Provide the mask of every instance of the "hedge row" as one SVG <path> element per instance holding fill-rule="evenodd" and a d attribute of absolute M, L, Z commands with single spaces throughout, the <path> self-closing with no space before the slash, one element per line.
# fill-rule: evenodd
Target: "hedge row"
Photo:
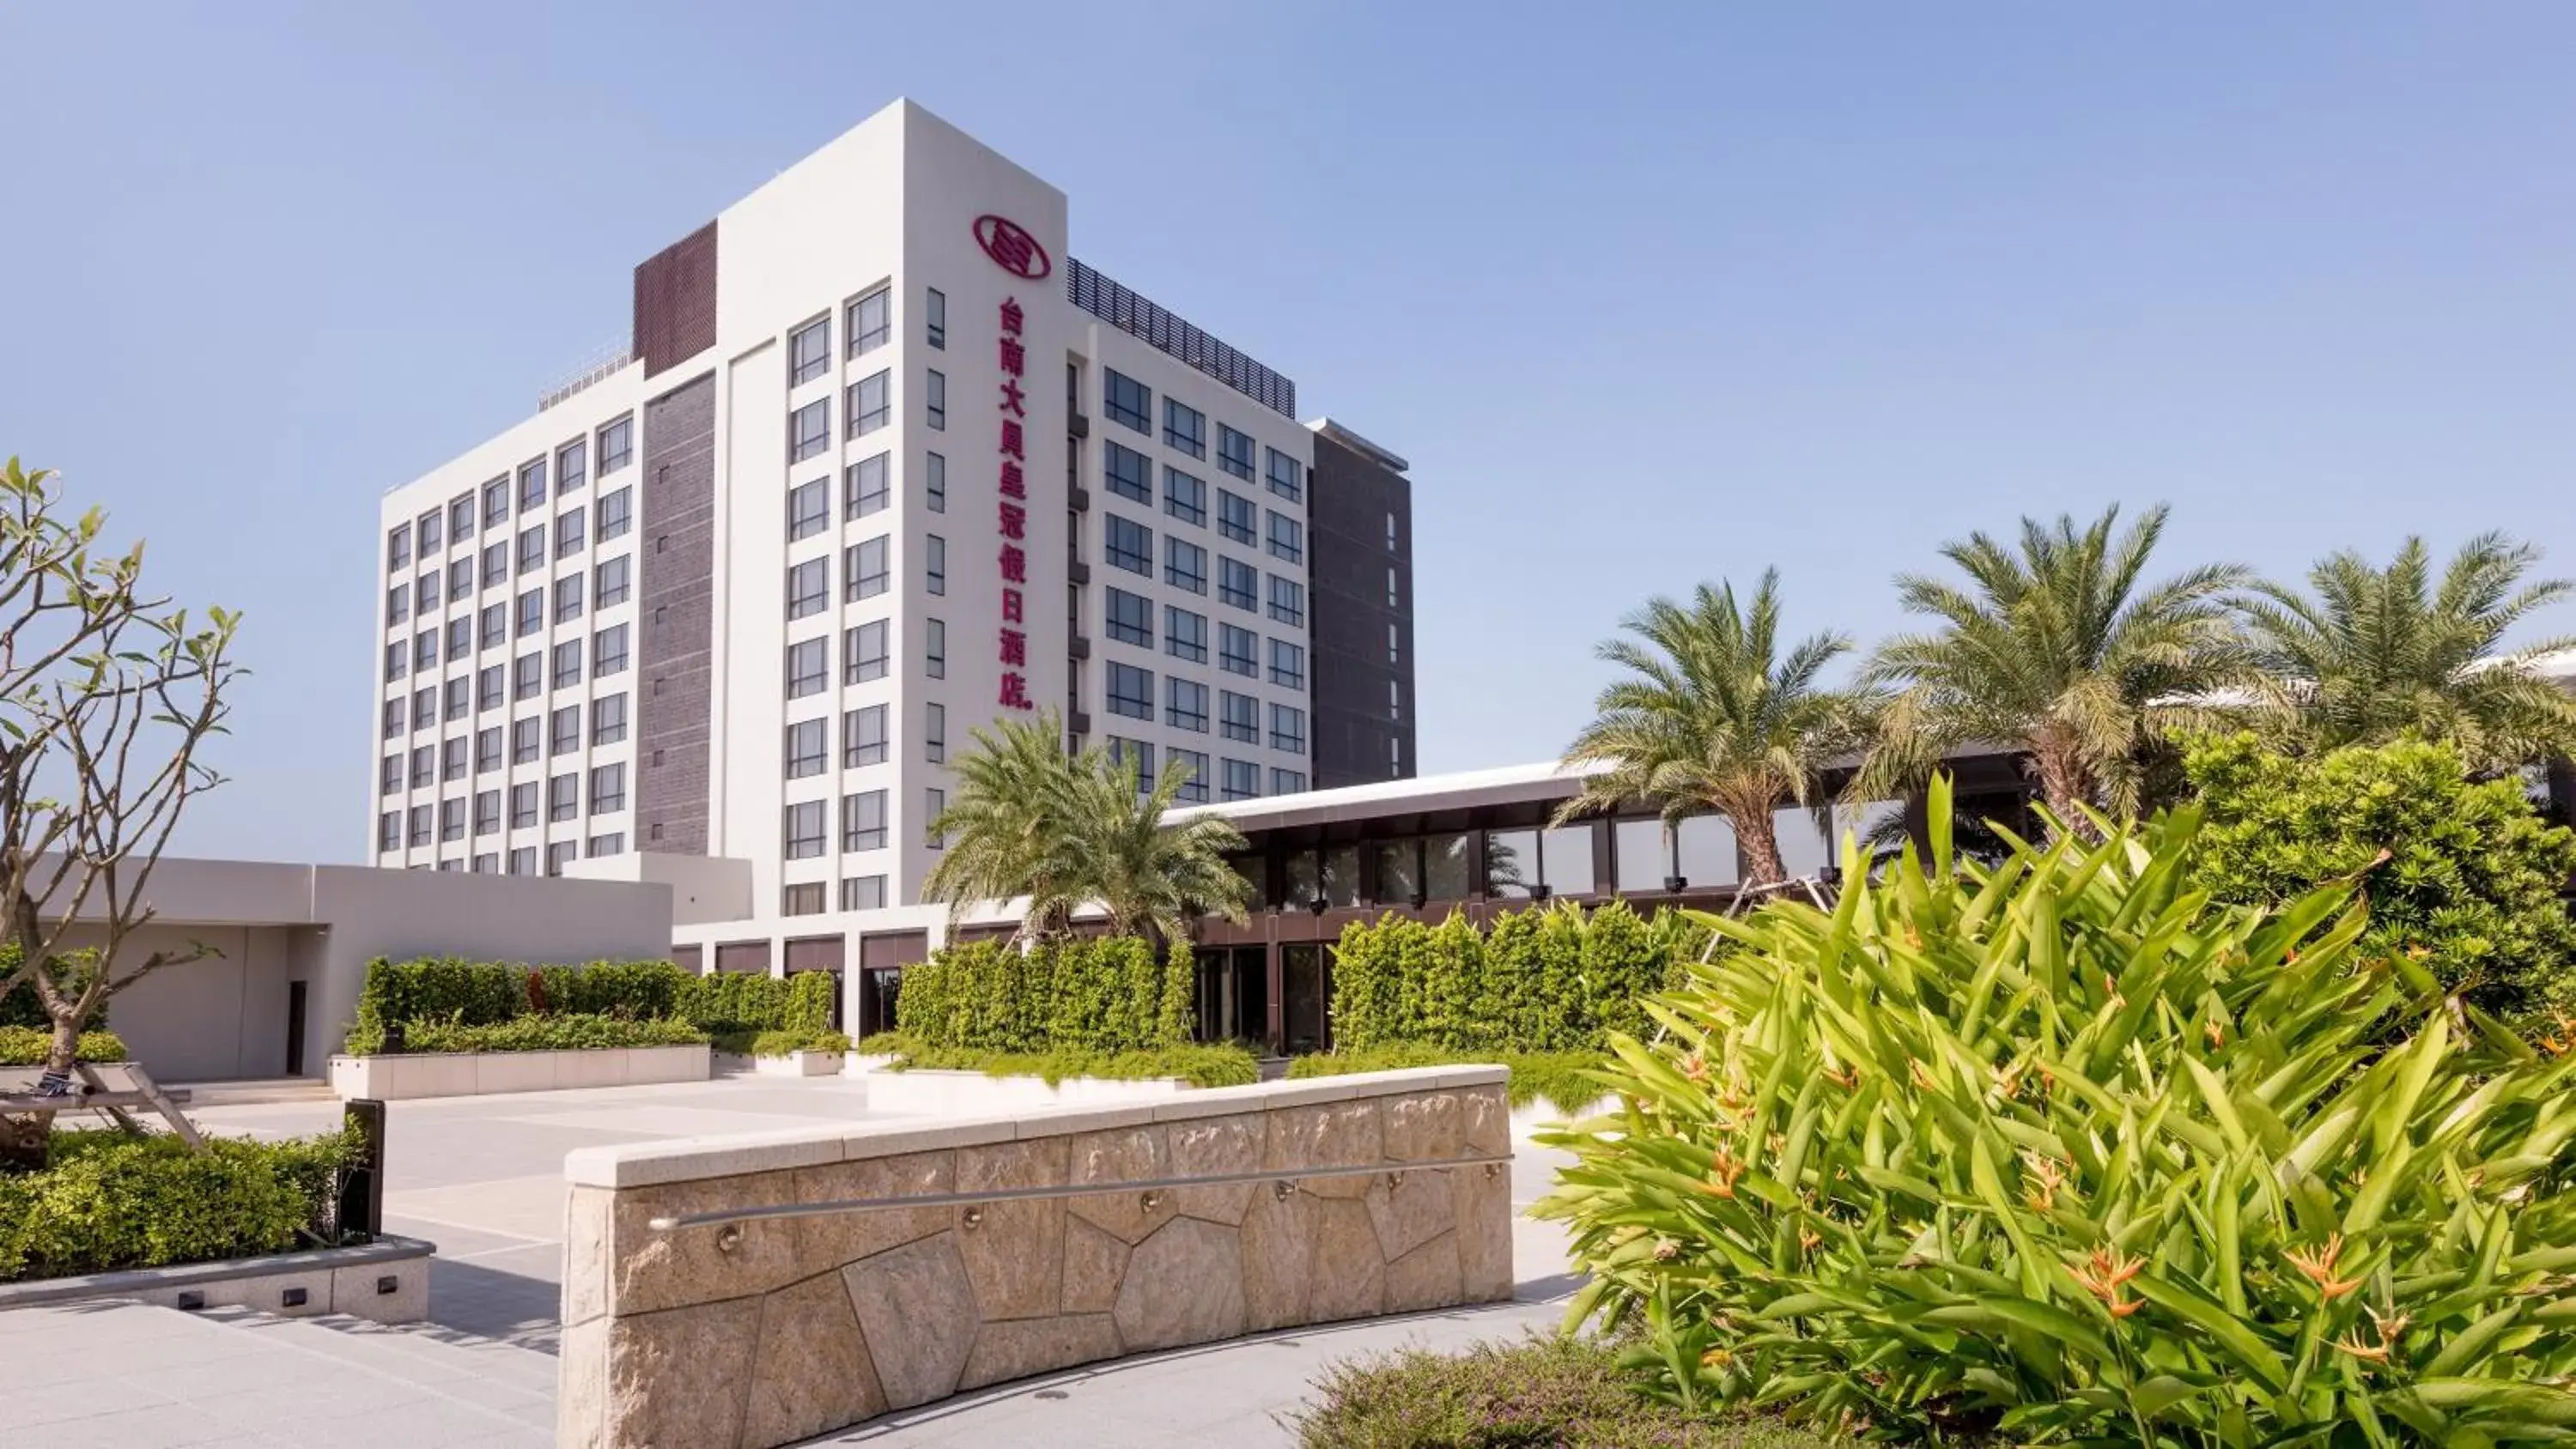
<path fill-rule="evenodd" d="M 52 1134 L 50 1166 L 37 1172 L 0 1175 L 0 1281 L 64 1276 L 259 1255 L 337 1239 L 331 1220 L 339 1170 L 352 1160 L 358 1144 L 346 1133 L 273 1143 L 211 1136 L 202 1155 L 169 1134 L 134 1138 L 117 1131 L 71 1131 Z"/>
<path fill-rule="evenodd" d="M 530 968 L 520 964 L 432 958 L 398 962 L 380 958 L 370 963 L 346 1049 L 356 1055 L 382 1050 L 389 1026 L 402 1023 L 407 1051 L 468 1049 L 422 1045 L 424 1028 L 452 1031 L 497 1028 L 533 1019 L 576 1019 L 679 1024 L 694 1033 L 682 1039 L 695 1040 L 709 1033 L 788 1031 L 814 1035 L 829 1031 L 837 978 L 829 972 L 806 972 L 785 978 L 739 973 L 699 975 L 668 961 L 612 962 Z M 490 1039 L 539 1041 L 546 1033 L 534 1027 Z M 564 1032 L 579 1036 L 585 1029 L 574 1025 Z"/>
<path fill-rule="evenodd" d="M 451 1021 L 421 1021 L 406 1024 L 405 1051 L 413 1053 L 457 1053 L 555 1051 L 685 1045 L 707 1041 L 707 1033 L 685 1021 L 673 1019 L 635 1019 L 584 1013 L 558 1013 L 525 1016 L 498 1023 L 467 1025 Z"/>
<path fill-rule="evenodd" d="M 1333 976 L 1333 1032 L 1337 1050 L 1352 1051 L 1409 1042 L 1450 1049 L 1536 1053 L 1604 1051 L 1611 1031 L 1644 1037 L 1652 1030 L 1642 1000 L 1678 985 L 1683 964 L 1706 945 L 1707 933 L 1673 912 L 1643 919 L 1623 902 L 1614 901 L 1588 914 L 1572 902 L 1500 915 L 1483 934 L 1457 913 L 1434 927 L 1390 914 L 1376 922 L 1347 925 L 1337 945 Z"/>
<path fill-rule="evenodd" d="M 946 947 L 928 962 L 908 967 L 901 975 L 896 1013 L 903 1034 L 927 1046 L 1011 1053 L 1110 1053 L 1151 1049 L 1188 1042 L 1194 1022 L 1194 969 L 1187 943 L 1179 943 L 1159 962 L 1148 942 L 1128 936 L 1030 944 L 986 942 Z"/>
<path fill-rule="evenodd" d="M 50 1029 L 16 1025 L 0 1025 L 0 1066 L 39 1066 L 45 1063 L 50 1053 L 52 1034 Z M 130 1060 L 130 1055 L 121 1038 L 106 1030 L 87 1030 L 80 1034 L 76 1049 L 76 1059 L 85 1062 L 118 1062 Z"/>
<path fill-rule="evenodd" d="M 979 1071 L 991 1076 L 1035 1076 L 1053 1085 L 1068 1078 L 1130 1080 L 1177 1078 L 1201 1087 L 1251 1085 L 1259 1079 L 1259 1064 L 1245 1046 L 1232 1042 L 1209 1044 L 1178 1043 L 1133 1050 L 1105 1051 L 1063 1048 L 1034 1053 L 931 1046 L 904 1032 L 887 1032 L 861 1039 L 854 1049 L 863 1054 L 895 1058 L 892 1070 L 926 1069 Z"/>

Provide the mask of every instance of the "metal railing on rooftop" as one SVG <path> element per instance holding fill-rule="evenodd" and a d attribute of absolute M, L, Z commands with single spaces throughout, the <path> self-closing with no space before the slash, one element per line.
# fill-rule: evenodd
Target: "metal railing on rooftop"
<path fill-rule="evenodd" d="M 631 339 L 620 339 L 596 347 L 574 370 L 540 393 L 538 408 L 540 412 L 549 409 L 622 369 L 634 360 Z"/>

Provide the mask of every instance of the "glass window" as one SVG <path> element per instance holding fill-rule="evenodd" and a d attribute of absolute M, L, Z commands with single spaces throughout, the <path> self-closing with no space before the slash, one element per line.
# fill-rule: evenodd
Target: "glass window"
<path fill-rule="evenodd" d="M 1228 672 L 1249 677 L 1257 677 L 1259 670 L 1257 652 L 1260 636 L 1252 631 L 1223 623 L 1219 624 L 1220 647 L 1220 667 Z"/>
<path fill-rule="evenodd" d="M 542 458 L 521 465 L 517 472 L 519 509 L 523 514 L 541 507 L 547 499 L 547 466 Z"/>
<path fill-rule="evenodd" d="M 927 594 L 934 596 L 944 596 L 946 555 L 944 538 L 937 535 L 925 535 L 925 586 Z"/>
<path fill-rule="evenodd" d="M 466 802 L 461 798 L 452 798 L 441 801 L 439 807 L 439 839 L 443 842 L 464 839 L 466 826 L 465 813 Z M 440 869 L 452 868 L 446 863 L 442 862 Z"/>
<path fill-rule="evenodd" d="M 1284 858 L 1283 907 L 1289 909 L 1304 909 L 1322 899 L 1321 863 L 1318 852 L 1312 849 L 1299 849 L 1288 852 Z"/>
<path fill-rule="evenodd" d="M 579 490 L 587 480 L 587 440 L 576 439 L 559 447 L 555 458 L 557 496 Z"/>
<path fill-rule="evenodd" d="M 627 532 L 631 522 L 632 488 L 620 488 L 601 497 L 595 506 L 596 516 L 596 541 L 603 544 Z"/>
<path fill-rule="evenodd" d="M 433 567 L 419 575 L 415 590 L 419 609 L 425 615 L 436 611 L 440 605 L 441 573 Z"/>
<path fill-rule="evenodd" d="M 594 571 L 594 607 L 604 610 L 626 601 L 630 596 L 630 557 L 625 554 L 599 564 Z"/>
<path fill-rule="evenodd" d="M 542 744 L 541 733 L 543 722 L 539 716 L 532 716 L 514 721 L 511 726 L 512 742 L 512 762 L 518 764 L 533 763 L 540 758 Z"/>
<path fill-rule="evenodd" d="M 1165 400 L 1165 424 L 1163 438 L 1165 445 L 1194 458 L 1204 458 L 1206 454 L 1205 434 L 1206 420 L 1203 413 L 1167 396 Z"/>
<path fill-rule="evenodd" d="M 490 587 L 508 577 L 510 569 L 510 545 L 506 541 L 487 544 L 482 553 L 479 586 Z"/>
<path fill-rule="evenodd" d="M 537 870 L 537 852 L 535 846 L 513 847 L 507 855 L 507 873 L 516 876 L 533 876 Z"/>
<path fill-rule="evenodd" d="M 444 688 L 444 718 L 449 721 L 461 720 L 471 713 L 470 681 L 467 677 L 460 675 L 446 681 Z"/>
<path fill-rule="evenodd" d="M 1271 493 L 1293 502 L 1302 500 L 1302 465 L 1294 458 L 1275 449 L 1266 449 L 1266 481 Z"/>
<path fill-rule="evenodd" d="M 887 426 L 891 419 L 890 396 L 890 372 L 881 370 L 849 386 L 845 409 L 849 420 L 850 437 L 862 436 Z"/>
<path fill-rule="evenodd" d="M 1168 585 L 1196 594 L 1203 594 L 1207 592 L 1206 569 L 1207 552 L 1204 547 L 1167 534 L 1165 580 Z"/>
<path fill-rule="evenodd" d="M 934 764 L 945 762 L 945 706 L 938 702 L 927 702 L 925 706 L 924 727 L 924 754 L 927 761 Z"/>
<path fill-rule="evenodd" d="M 599 473 L 603 476 L 621 469 L 632 460 L 632 418 L 621 418 L 603 427 L 598 434 L 598 459 Z"/>
<path fill-rule="evenodd" d="M 1794 807 L 1774 811 L 1773 824 L 1783 871 L 1790 879 L 1816 875 L 1830 862 L 1831 856 L 1824 832 L 1812 810 Z"/>
<path fill-rule="evenodd" d="M 388 532 L 387 560 L 389 570 L 399 570 L 409 566 L 412 556 L 411 526 L 407 523 L 396 526 Z"/>
<path fill-rule="evenodd" d="M 1224 800 L 1238 800 L 1258 797 L 1259 792 L 1259 768 L 1253 763 L 1234 759 L 1221 760 L 1222 785 L 1220 790 Z"/>
<path fill-rule="evenodd" d="M 577 818 L 580 812 L 580 776 L 575 771 L 553 776 L 547 781 L 547 814 L 550 822 L 561 822 Z"/>
<path fill-rule="evenodd" d="M 1220 533 L 1227 540 L 1249 546 L 1257 543 L 1256 522 L 1259 510 L 1252 501 L 1221 488 L 1218 492 Z"/>
<path fill-rule="evenodd" d="M 936 679 L 945 677 L 945 621 L 933 618 L 925 620 L 925 640 L 924 653 L 926 677 Z"/>
<path fill-rule="evenodd" d="M 1206 483 L 1192 475 L 1167 467 L 1164 471 L 1165 513 L 1189 524 L 1204 526 L 1206 521 Z"/>
<path fill-rule="evenodd" d="M 1107 664 L 1108 711 L 1113 714 L 1147 720 L 1154 718 L 1154 683 L 1151 671 L 1113 660 Z"/>
<path fill-rule="evenodd" d="M 627 697 L 623 692 L 595 700 L 591 705 L 592 719 L 592 745 L 602 746 L 623 741 L 627 734 Z"/>
<path fill-rule="evenodd" d="M 821 800 L 788 804 L 783 811 L 784 852 L 787 859 L 808 859 L 823 856 L 825 844 L 825 804 Z"/>
<path fill-rule="evenodd" d="M 1106 591 L 1106 626 L 1109 637 L 1115 641 L 1148 648 L 1153 646 L 1152 607 L 1149 599 L 1111 586 Z"/>
<path fill-rule="evenodd" d="M 410 588 L 409 584 L 396 584 L 387 591 L 386 620 L 389 626 L 407 621 L 410 616 L 409 596 Z"/>
<path fill-rule="evenodd" d="M 628 625 L 618 624 L 599 630 L 593 637 L 593 655 L 592 672 L 594 679 L 600 679 L 622 672 L 628 661 Z"/>
<path fill-rule="evenodd" d="M 840 909 L 844 911 L 857 911 L 881 909 L 886 905 L 886 877 L 881 875 L 842 878 L 840 885 Z"/>
<path fill-rule="evenodd" d="M 820 455 L 830 444 L 829 399 L 822 398 L 795 409 L 790 415 L 788 430 L 788 459 L 791 464 Z"/>
<path fill-rule="evenodd" d="M 1274 620 L 1296 626 L 1302 626 L 1304 621 L 1304 590 L 1302 582 L 1274 575 L 1269 577 L 1269 616 Z"/>
<path fill-rule="evenodd" d="M 925 456 L 924 489 L 926 508 L 931 513 L 945 513 L 946 498 L 945 459 L 941 453 L 931 452 Z"/>
<path fill-rule="evenodd" d="M 1142 383 L 1111 369 L 1105 369 L 1104 412 L 1109 419 L 1142 434 L 1152 436 L 1151 409 L 1151 391 Z"/>
<path fill-rule="evenodd" d="M 441 747 L 441 778 L 443 782 L 451 782 L 465 778 L 468 772 L 468 754 L 470 742 L 467 737 L 460 735 L 444 741 Z"/>
<path fill-rule="evenodd" d="M 1462 900 L 1472 895 L 1472 874 L 1470 868 L 1472 838 L 1466 833 L 1430 835 L 1423 840 L 1424 892 L 1429 900 Z"/>
<path fill-rule="evenodd" d="M 1114 514 L 1105 514 L 1104 518 L 1105 556 L 1111 566 L 1149 577 L 1153 572 L 1151 531 L 1142 525 Z"/>
<path fill-rule="evenodd" d="M 830 520 L 830 502 L 827 480 L 818 478 L 792 488 L 789 495 L 787 535 L 790 543 L 823 532 Z"/>
<path fill-rule="evenodd" d="M 385 700 L 383 716 L 383 737 L 389 739 L 396 738 L 404 732 L 407 713 L 405 702 L 401 697 Z"/>
<path fill-rule="evenodd" d="M 1259 701 L 1255 697 L 1228 691 L 1220 691 L 1221 734 L 1228 740 L 1253 743 L 1259 740 Z"/>
<path fill-rule="evenodd" d="M 590 771 L 589 788 L 590 794 L 589 813 L 595 815 L 615 812 L 625 808 L 625 764 L 619 762 L 594 766 Z M 593 854 L 610 853 L 593 849 Z"/>
<path fill-rule="evenodd" d="M 886 509 L 890 504 L 889 455 L 880 453 L 861 460 L 844 470 L 844 520 L 854 521 Z"/>
<path fill-rule="evenodd" d="M 505 667 L 497 664 L 480 669 L 477 678 L 477 712 L 502 707 L 507 701 L 507 684 Z"/>
<path fill-rule="evenodd" d="M 927 370 L 925 396 L 926 418 L 927 426 L 932 430 L 945 430 L 946 401 L 945 376 L 943 372 L 935 370 Z"/>
<path fill-rule="evenodd" d="M 1421 841 L 1408 839 L 1378 843 L 1375 847 L 1376 902 L 1392 905 L 1408 905 L 1422 896 Z"/>
<path fill-rule="evenodd" d="M 888 289 L 879 289 L 849 304 L 846 330 L 849 340 L 849 355 L 856 357 L 886 343 L 890 337 L 890 315 L 891 295 Z"/>
<path fill-rule="evenodd" d="M 1220 423 L 1218 429 L 1220 466 L 1227 472 L 1248 480 L 1254 477 L 1254 444 L 1250 436 Z"/>
<path fill-rule="evenodd" d="M 1112 735 L 1108 737 L 1109 756 L 1113 765 L 1126 769 L 1138 793 L 1146 793 L 1154 782 L 1154 746 L 1150 743 Z"/>
<path fill-rule="evenodd" d="M 829 603 L 828 558 L 818 558 L 791 565 L 786 572 L 786 614 L 790 621 L 823 612 Z"/>
<path fill-rule="evenodd" d="M 820 914 L 824 911 L 825 888 L 822 882 L 809 882 L 783 885 L 781 915 L 794 916 Z"/>
<path fill-rule="evenodd" d="M 830 348 L 830 320 L 828 316 L 816 319 L 795 331 L 790 338 L 791 388 L 822 376 L 829 370 L 832 359 Z"/>
<path fill-rule="evenodd" d="M 556 579 L 554 586 L 554 609 L 556 622 L 561 623 L 579 618 L 583 612 L 585 576 L 579 572 Z"/>
<path fill-rule="evenodd" d="M 484 527 L 488 530 L 507 521 L 510 511 L 509 481 L 506 476 L 488 481 L 482 488 L 482 511 Z"/>
<path fill-rule="evenodd" d="M 926 290 L 925 307 L 925 340 L 928 346 L 935 349 L 944 349 L 946 337 L 946 300 L 943 292 L 935 288 Z"/>
<path fill-rule="evenodd" d="M 1485 862 L 1486 894 L 1499 897 L 1525 899 L 1531 895 L 1531 887 L 1539 882 L 1539 833 L 1533 829 L 1489 831 L 1485 838 Z"/>
<path fill-rule="evenodd" d="M 518 534 L 517 571 L 522 575 L 542 570 L 547 560 L 544 528 L 541 524 Z"/>
<path fill-rule="evenodd" d="M 1355 843 L 1325 847 L 1321 852 L 1321 891 L 1328 907 L 1345 908 L 1360 905 L 1359 859 L 1361 850 Z M 1293 789 L 1275 789 L 1273 793 L 1292 793 L 1303 788 L 1303 777 L 1295 772 L 1274 772 L 1274 775 L 1285 774 L 1290 776 Z"/>
<path fill-rule="evenodd" d="M 417 671 L 430 669 L 436 665 L 438 658 L 439 636 L 435 628 L 415 633 L 413 641 L 413 668 Z"/>
<path fill-rule="evenodd" d="M 1269 679 L 1273 684 L 1299 689 L 1304 689 L 1304 647 L 1289 640 L 1275 638 L 1269 641 Z"/>
<path fill-rule="evenodd" d="M 1182 779 L 1175 792 L 1174 799 L 1190 802 L 1203 802 L 1209 799 L 1208 758 L 1203 752 L 1171 748 L 1166 755 L 1162 778 L 1178 776 Z"/>
<path fill-rule="evenodd" d="M 1273 702 L 1270 707 L 1270 743 L 1272 748 L 1288 753 L 1303 754 L 1305 750 L 1305 717 L 1303 709 Z"/>
<path fill-rule="evenodd" d="M 380 815 L 379 850 L 394 851 L 402 847 L 401 812 L 389 811 Z"/>
<path fill-rule="evenodd" d="M 420 554 L 424 562 L 428 562 L 428 556 L 443 547 L 442 510 L 432 508 L 418 517 L 415 530 Z"/>
<path fill-rule="evenodd" d="M 475 582 L 475 570 L 474 561 L 470 556 L 457 559 L 449 565 L 447 576 L 447 592 L 451 603 L 462 601 L 463 597 L 473 589 Z"/>
<path fill-rule="evenodd" d="M 890 589 L 890 535 L 880 535 L 851 546 L 845 550 L 845 594 L 848 602 L 857 602 L 884 594 Z"/>
<path fill-rule="evenodd" d="M 938 827 L 946 810 L 944 789 L 932 787 L 925 790 L 925 844 L 928 849 L 939 850 L 944 848 L 944 837 Z"/>
<path fill-rule="evenodd" d="M 477 793 L 474 800 L 474 834 L 478 836 L 496 833 L 501 829 L 502 816 L 501 805 L 501 792 L 494 790 Z"/>
<path fill-rule="evenodd" d="M 1150 461 L 1144 453 L 1125 447 L 1111 439 L 1103 443 L 1103 471 L 1105 483 L 1110 492 L 1133 501 L 1150 505 L 1153 500 Z"/>
<path fill-rule="evenodd" d="M 1574 825 L 1547 830 L 1541 840 L 1542 879 L 1553 895 L 1577 896 L 1594 894 L 1596 882 L 1594 867 L 1594 831 L 1589 825 Z"/>
<path fill-rule="evenodd" d="M 1249 611 L 1257 610 L 1259 571 L 1251 565 L 1223 555 L 1219 556 L 1219 580 L 1218 597 L 1221 603 Z"/>
<path fill-rule="evenodd" d="M 885 763 L 888 757 L 887 723 L 888 707 L 882 703 L 845 712 L 843 718 L 844 768 L 855 768 Z"/>
<path fill-rule="evenodd" d="M 785 726 L 783 746 L 785 776 L 789 780 L 824 774 L 828 762 L 827 723 L 823 718 L 791 722 Z"/>
<path fill-rule="evenodd" d="M 559 689 L 577 685 L 581 682 L 582 660 L 582 641 L 578 636 L 555 644 L 552 653 L 552 686 Z"/>
<path fill-rule="evenodd" d="M 1167 652 L 1175 657 L 1194 662 L 1205 662 L 1207 655 L 1207 620 L 1203 615 L 1174 606 L 1167 606 L 1164 615 Z"/>
<path fill-rule="evenodd" d="M 888 673 L 888 623 L 882 619 L 850 628 L 844 632 L 845 683 L 856 684 L 884 678 Z"/>
<path fill-rule="evenodd" d="M 478 626 L 478 649 L 489 648 L 507 639 L 510 633 L 509 606 L 506 602 L 490 604 L 480 611 Z"/>
<path fill-rule="evenodd" d="M 1301 563 L 1303 555 L 1302 523 L 1297 519 L 1272 511 L 1267 514 L 1267 547 L 1271 555 L 1292 563 Z"/>
<path fill-rule="evenodd" d="M 503 730 L 499 725 L 479 730 L 475 738 L 475 773 L 479 774 L 499 769 L 504 760 Z"/>
<path fill-rule="evenodd" d="M 827 687 L 826 648 L 824 639 L 816 638 L 793 643 L 786 647 L 786 698 L 795 699 L 822 692 Z"/>
<path fill-rule="evenodd" d="M 447 530 L 452 541 L 461 543 L 473 534 L 476 516 L 474 496 L 469 493 L 451 501 L 447 510 L 448 519 Z"/>
<path fill-rule="evenodd" d="M 880 849 L 887 845 L 887 791 L 879 789 L 845 795 L 842 799 L 843 840 L 842 848 L 846 853 Z"/>
<path fill-rule="evenodd" d="M 1624 896 L 1662 893 L 1670 868 L 1666 828 L 1660 819 L 1617 820 L 1613 826 L 1614 888 Z"/>
<path fill-rule="evenodd" d="M 1208 688 L 1205 684 L 1175 676 L 1167 678 L 1167 699 L 1166 722 L 1170 727 L 1200 733 L 1208 731 Z"/>

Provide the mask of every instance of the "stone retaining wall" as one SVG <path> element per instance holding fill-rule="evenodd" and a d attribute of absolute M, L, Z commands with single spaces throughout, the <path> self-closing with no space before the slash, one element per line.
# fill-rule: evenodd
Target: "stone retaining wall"
<path fill-rule="evenodd" d="M 1292 1326 L 1506 1299 L 1513 1289 L 1508 1165 L 1406 1170 L 1404 1164 L 1511 1152 L 1503 1068 L 1447 1067 L 1190 1092 L 1166 1101 L 916 1125 L 892 1123 L 576 1150 L 566 1158 L 569 1183 L 558 1442 L 567 1446 L 717 1446 L 768 1449 L 974 1388 L 1108 1358 Z M 1077 1197 L 762 1220 L 654 1231 L 649 1219 L 753 1206 L 1048 1186 L 1098 1187 Z M 1259 1172 L 1261 1181 L 1143 1193 L 1121 1182 Z M 1314 1177 L 1315 1168 L 1382 1167 L 1363 1176 Z"/>

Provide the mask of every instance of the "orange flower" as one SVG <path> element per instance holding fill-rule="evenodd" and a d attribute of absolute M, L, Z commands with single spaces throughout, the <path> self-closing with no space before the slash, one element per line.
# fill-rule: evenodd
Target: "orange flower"
<path fill-rule="evenodd" d="M 2097 1248 L 2089 1256 L 2084 1265 L 2071 1269 L 2071 1276 L 2090 1293 L 2100 1299 L 2115 1318 L 2126 1318 L 2143 1306 L 2143 1300 L 2125 1298 L 2125 1285 L 2142 1271 L 2145 1264 L 2143 1260 L 2129 1258 L 2113 1249 Z"/>
<path fill-rule="evenodd" d="M 1734 1156 L 1730 1147 L 1720 1143 L 1713 1156 L 1707 1187 L 1712 1194 L 1724 1198 L 1733 1198 L 1734 1186 L 1747 1169 L 1747 1164 Z"/>
<path fill-rule="evenodd" d="M 2359 1285 L 2360 1278 L 2338 1279 L 2333 1276 L 2343 1243 L 2341 1233 L 2332 1233 L 2322 1248 L 2308 1252 L 2285 1250 L 2284 1255 L 2291 1264 L 2318 1287 L 2323 1298 L 2330 1302 L 2343 1296 Z"/>
<path fill-rule="evenodd" d="M 1683 1058 L 1682 1071 L 1685 1078 L 1695 1084 L 1705 1084 L 1709 1075 L 1709 1068 L 1702 1055 L 1695 1051 Z"/>

